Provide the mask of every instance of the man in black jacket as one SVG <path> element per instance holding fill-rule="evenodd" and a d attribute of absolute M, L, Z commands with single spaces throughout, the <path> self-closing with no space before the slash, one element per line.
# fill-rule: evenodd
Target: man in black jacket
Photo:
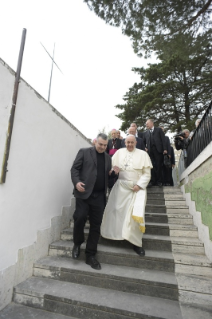
<path fill-rule="evenodd" d="M 74 187 L 74 194 L 76 198 L 76 209 L 74 213 L 74 225 L 73 238 L 74 244 L 72 252 L 72 258 L 77 259 L 80 254 L 80 247 L 84 240 L 84 227 L 87 220 L 88 212 L 89 214 L 90 228 L 85 251 L 86 257 L 86 263 L 90 265 L 93 268 L 98 270 L 101 269 L 100 263 L 94 258 L 97 251 L 97 245 L 100 234 L 100 227 L 106 202 L 106 196 L 109 173 L 111 169 L 111 158 L 105 151 L 107 147 L 107 136 L 101 132 L 97 137 L 96 142 L 94 147 L 80 149 L 78 153 L 71 169 L 71 176 Z"/>
<path fill-rule="evenodd" d="M 144 143 L 147 151 L 150 157 L 152 162 L 153 168 L 151 172 L 151 180 L 149 184 L 149 186 L 157 185 L 157 186 L 161 187 L 162 185 L 162 174 L 163 154 L 167 154 L 167 152 L 164 133 L 161 129 L 161 128 L 154 127 L 154 123 L 152 119 L 148 119 L 146 123 L 147 130 L 144 135 Z"/>

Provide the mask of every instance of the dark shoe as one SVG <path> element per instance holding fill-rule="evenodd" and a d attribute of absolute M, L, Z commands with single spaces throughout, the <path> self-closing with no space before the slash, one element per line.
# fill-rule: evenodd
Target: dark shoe
<path fill-rule="evenodd" d="M 73 259 L 77 259 L 79 257 L 80 253 L 80 245 L 76 245 L 74 244 L 72 251 L 72 257 Z"/>
<path fill-rule="evenodd" d="M 153 186 L 153 185 L 150 181 L 149 184 L 148 183 L 147 188 L 149 188 Z"/>
<path fill-rule="evenodd" d="M 163 184 L 158 182 L 157 185 L 158 187 L 162 187 L 163 185 Z"/>
<path fill-rule="evenodd" d="M 143 248 L 141 247 L 140 247 L 133 245 L 133 248 L 136 253 L 141 256 L 145 256 L 145 252 Z"/>
<path fill-rule="evenodd" d="M 86 258 L 86 264 L 90 265 L 93 269 L 100 270 L 101 270 L 101 264 L 96 260 L 94 256 L 90 256 Z"/>

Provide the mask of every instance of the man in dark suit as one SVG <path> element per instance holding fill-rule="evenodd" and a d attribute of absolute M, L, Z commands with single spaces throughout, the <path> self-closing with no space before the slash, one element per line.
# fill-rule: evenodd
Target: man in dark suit
<path fill-rule="evenodd" d="M 108 143 L 106 151 L 111 157 L 114 155 L 117 150 L 121 148 L 121 144 L 122 140 L 118 138 L 117 137 L 117 130 L 113 129 L 111 132 L 111 134 L 112 138 L 108 140 Z"/>
<path fill-rule="evenodd" d="M 153 168 L 151 172 L 151 180 L 149 184 L 149 186 L 157 185 L 157 186 L 161 187 L 162 185 L 162 172 L 163 158 L 164 160 L 163 154 L 167 154 L 167 152 L 164 133 L 161 129 L 161 128 L 154 127 L 154 123 L 152 119 L 148 119 L 146 123 L 147 130 L 144 135 L 144 143 L 147 151 L 150 157 L 152 162 Z"/>
<path fill-rule="evenodd" d="M 171 185 L 171 181 L 170 168 L 164 165 L 164 162 L 163 165 L 163 185 L 165 186 L 169 186 Z M 171 146 L 169 137 L 165 135 L 165 142 L 167 153 L 167 154 L 171 160 Z M 164 127 L 162 126 L 159 127 L 162 129 L 163 133 L 164 131 Z M 171 170 L 172 172 L 172 167 Z"/>
<path fill-rule="evenodd" d="M 108 176 L 111 169 L 111 158 L 105 151 L 107 147 L 107 136 L 101 132 L 97 137 L 96 142 L 94 147 L 80 149 L 78 153 L 71 169 L 71 176 L 74 187 L 74 194 L 76 198 L 76 209 L 74 213 L 74 225 L 73 238 L 74 244 L 72 252 L 72 258 L 77 259 L 80 254 L 80 247 L 84 240 L 84 227 L 87 220 L 88 212 L 89 214 L 90 228 L 85 251 L 86 257 L 86 263 L 90 265 L 93 268 L 98 270 L 101 269 L 100 263 L 96 260 L 95 255 L 97 251 L 97 245 L 100 234 L 100 227 L 106 202 L 106 195 L 108 180 Z"/>
<path fill-rule="evenodd" d="M 137 140 L 136 147 L 137 148 L 144 151 L 145 150 L 145 146 L 142 138 L 136 137 L 136 142 Z M 136 132 L 136 131 L 135 127 L 130 127 L 128 130 L 128 134 L 133 135 L 135 136 Z M 126 147 L 125 143 L 125 139 L 123 139 L 121 143 L 122 147 L 122 148 Z"/>
<path fill-rule="evenodd" d="M 137 124 L 135 123 L 131 123 L 130 127 L 134 127 L 136 131 L 135 136 L 136 137 L 143 138 L 144 134 L 143 132 L 139 132 L 137 129 Z"/>

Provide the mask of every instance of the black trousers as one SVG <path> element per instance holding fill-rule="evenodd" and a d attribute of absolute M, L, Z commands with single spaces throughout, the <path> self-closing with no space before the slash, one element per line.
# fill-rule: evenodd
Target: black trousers
<path fill-rule="evenodd" d="M 170 168 L 168 167 L 163 164 L 163 184 L 169 184 L 171 185 L 172 172 L 172 168 Z"/>
<path fill-rule="evenodd" d="M 151 171 L 151 183 L 153 184 L 162 183 L 162 172 L 163 158 L 164 160 L 163 154 L 158 152 L 155 145 L 152 145 L 150 149 L 150 157 L 152 162 L 153 168 Z"/>
<path fill-rule="evenodd" d="M 84 241 L 84 227 L 87 220 L 88 213 L 89 215 L 90 228 L 86 246 L 86 257 L 91 256 L 95 256 L 97 250 L 97 246 L 100 235 L 100 228 L 101 224 L 106 201 L 105 196 L 105 192 L 101 192 L 97 193 L 92 193 L 88 199 L 84 199 L 76 198 L 76 209 L 73 216 L 74 218 L 74 225 L 73 240 L 75 245 L 81 245 Z"/>

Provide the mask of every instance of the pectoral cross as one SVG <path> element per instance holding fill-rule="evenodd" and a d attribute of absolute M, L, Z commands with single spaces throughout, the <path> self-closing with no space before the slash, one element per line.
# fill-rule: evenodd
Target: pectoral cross
<path fill-rule="evenodd" d="M 127 163 L 123 166 L 125 166 L 125 170 L 129 165 Z"/>

